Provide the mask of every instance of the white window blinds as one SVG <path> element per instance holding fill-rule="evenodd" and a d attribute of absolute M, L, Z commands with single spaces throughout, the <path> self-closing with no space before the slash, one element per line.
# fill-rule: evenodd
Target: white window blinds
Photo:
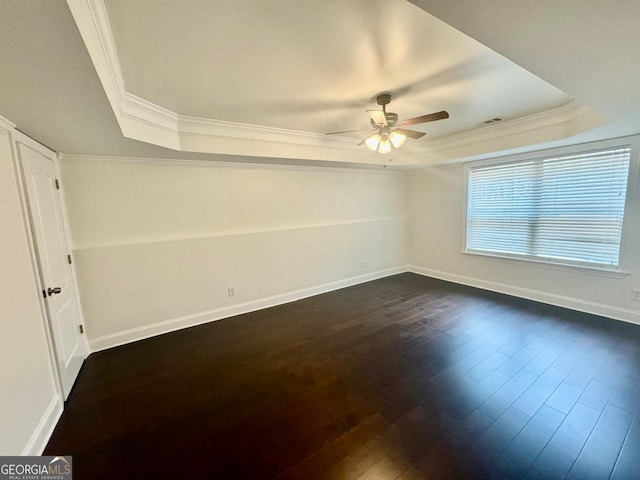
<path fill-rule="evenodd" d="M 629 146 L 601 151 L 506 163 L 470 167 L 468 179 L 467 224 L 467 251 L 582 263 L 614 268 L 618 265 L 630 154 Z"/>

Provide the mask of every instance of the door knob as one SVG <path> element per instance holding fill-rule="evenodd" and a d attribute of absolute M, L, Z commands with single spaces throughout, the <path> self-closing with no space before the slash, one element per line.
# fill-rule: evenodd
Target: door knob
<path fill-rule="evenodd" d="M 54 294 L 58 294 L 61 293 L 61 289 L 60 287 L 56 287 L 52 289 L 50 286 L 47 290 L 48 297 Z"/>

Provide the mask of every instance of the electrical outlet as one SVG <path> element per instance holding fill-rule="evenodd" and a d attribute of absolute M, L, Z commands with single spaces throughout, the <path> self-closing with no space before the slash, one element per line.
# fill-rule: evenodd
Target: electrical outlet
<path fill-rule="evenodd" d="M 361 261 L 361 268 L 365 269 L 369 268 L 368 261 Z"/>
<path fill-rule="evenodd" d="M 636 301 L 640 301 L 640 289 L 633 289 L 631 295 L 631 299 Z"/>
<path fill-rule="evenodd" d="M 235 295 L 235 287 L 228 287 L 228 296 L 230 297 L 234 297 Z"/>

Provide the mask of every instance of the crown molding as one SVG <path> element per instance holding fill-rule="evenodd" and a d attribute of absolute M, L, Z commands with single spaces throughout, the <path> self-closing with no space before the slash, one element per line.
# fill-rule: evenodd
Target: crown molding
<path fill-rule="evenodd" d="M 456 134 L 440 139 L 413 144 L 398 156 L 408 166 L 422 166 L 426 163 L 438 164 L 454 161 L 465 161 L 471 158 L 490 153 L 497 153 L 514 149 L 542 144 L 570 137 L 605 124 L 607 119 L 575 100 L 560 107 L 546 111 Z"/>
<path fill-rule="evenodd" d="M 180 150 L 180 144 L 177 126 L 177 114 L 127 92 L 105 6 L 102 0 L 66 0 L 84 42 L 123 135 L 130 138 L 173 149 Z"/>
<path fill-rule="evenodd" d="M 335 162 L 324 164 L 320 166 L 279 163 L 237 162 L 207 160 L 203 159 L 185 159 L 150 157 L 136 157 L 83 154 L 69 154 L 61 153 L 57 156 L 62 163 L 88 163 L 102 165 L 142 165 L 157 166 L 168 165 L 186 167 L 199 167 L 248 170 L 270 170 L 316 172 L 335 172 L 357 174 L 386 175 L 406 175 L 406 166 L 400 168 L 386 164 L 355 164 L 351 167 L 346 167 Z"/>
<path fill-rule="evenodd" d="M 93 63 L 122 132 L 125 137 L 180 151 L 191 152 L 354 163 L 380 165 L 380 154 L 356 146 L 354 137 L 329 136 L 314 133 L 181 115 L 127 91 L 104 0 L 66 0 Z M 429 163 L 461 159 L 480 154 L 537 144 L 568 137 L 603 124 L 606 120 L 575 100 L 562 107 L 434 140 L 407 144 L 393 154 L 394 163 L 399 166 L 420 166 Z"/>
<path fill-rule="evenodd" d="M 178 133 L 180 117 L 179 115 L 167 109 L 128 92 L 124 91 L 120 98 L 120 107 L 121 115 L 142 122 L 171 134 Z"/>
<path fill-rule="evenodd" d="M 592 111 L 580 103 L 574 100 L 564 105 L 554 109 L 525 116 L 472 130 L 459 133 L 436 140 L 425 142 L 429 150 L 441 150 L 462 145 L 481 142 L 511 135 L 524 133 L 556 125 L 564 126 L 573 119 L 587 115 L 593 115 Z"/>
<path fill-rule="evenodd" d="M 355 151 L 362 151 L 360 147 L 355 146 L 355 139 L 351 137 L 327 136 L 323 134 L 247 124 L 223 121 L 197 117 L 179 116 L 178 127 L 181 136 L 203 136 L 244 139 L 248 138 L 258 141 L 286 143 L 300 145 L 309 145 L 345 149 Z"/>
<path fill-rule="evenodd" d="M 9 131 L 15 129 L 16 125 L 4 117 L 0 116 L 0 128 L 5 129 L 3 130 Z"/>

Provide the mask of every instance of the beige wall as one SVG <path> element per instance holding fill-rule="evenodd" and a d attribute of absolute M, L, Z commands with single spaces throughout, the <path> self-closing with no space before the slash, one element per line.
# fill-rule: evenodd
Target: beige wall
<path fill-rule="evenodd" d="M 0 217 L 1 221 L 0 240 L 0 290 L 3 300 L 0 304 L 0 455 L 39 454 L 48 433 L 51 422 L 61 408 L 61 401 L 57 395 L 39 298 L 39 289 L 36 282 L 30 254 L 28 237 L 24 222 L 11 151 L 10 132 L 0 125 Z"/>
<path fill-rule="evenodd" d="M 72 157 L 62 161 L 63 189 L 70 219 L 75 261 L 89 338 L 93 348 L 103 348 L 136 339 L 399 271 L 408 263 L 419 273 L 606 315 L 640 323 L 640 303 L 631 300 L 631 289 L 640 288 L 640 256 L 636 240 L 640 231 L 640 199 L 636 189 L 630 191 L 621 263 L 628 274 L 615 276 L 573 269 L 463 254 L 465 165 L 442 166 L 402 174 L 383 171 L 235 165 L 198 162 L 155 161 Z M 31 259 L 7 133 L 0 128 L 0 210 L 2 221 L 2 272 L 12 272 L 0 280 L 5 300 L 0 307 L 2 327 L 0 338 L 0 454 L 38 453 L 60 408 Z M 633 158 L 632 176 L 637 182 L 638 158 Z M 234 298 L 227 295 L 228 286 L 237 289 Z"/>
<path fill-rule="evenodd" d="M 280 296 L 328 284 L 342 287 L 344 279 L 381 274 L 405 265 L 405 232 L 403 174 L 384 171 L 256 166 L 237 166 L 198 162 L 173 162 L 84 158 L 62 159 L 63 188 L 68 209 L 81 296 L 91 347 L 100 348 L 167 330 L 158 323 L 190 317 L 172 324 L 172 329 L 221 316 L 219 310 L 235 314 L 234 305 L 249 308 L 269 305 L 251 303 L 266 299 L 287 300 Z M 237 289 L 235 297 L 228 297 L 228 286 Z"/>
<path fill-rule="evenodd" d="M 462 253 L 464 242 L 465 166 L 461 164 L 437 167 L 411 172 L 407 179 L 409 262 L 413 270 L 428 275 L 502 292 L 587 311 L 633 322 L 640 323 L 640 302 L 631 300 L 631 289 L 640 289 L 640 250 L 638 242 L 640 230 L 640 199 L 636 188 L 638 173 L 638 156 L 636 148 L 630 173 L 633 189 L 629 190 L 621 256 L 621 266 L 629 275 L 613 276 L 569 267 L 549 266 L 542 264 L 515 260 L 497 259 Z M 624 139 L 621 144 L 632 142 L 637 143 L 637 139 Z"/>

